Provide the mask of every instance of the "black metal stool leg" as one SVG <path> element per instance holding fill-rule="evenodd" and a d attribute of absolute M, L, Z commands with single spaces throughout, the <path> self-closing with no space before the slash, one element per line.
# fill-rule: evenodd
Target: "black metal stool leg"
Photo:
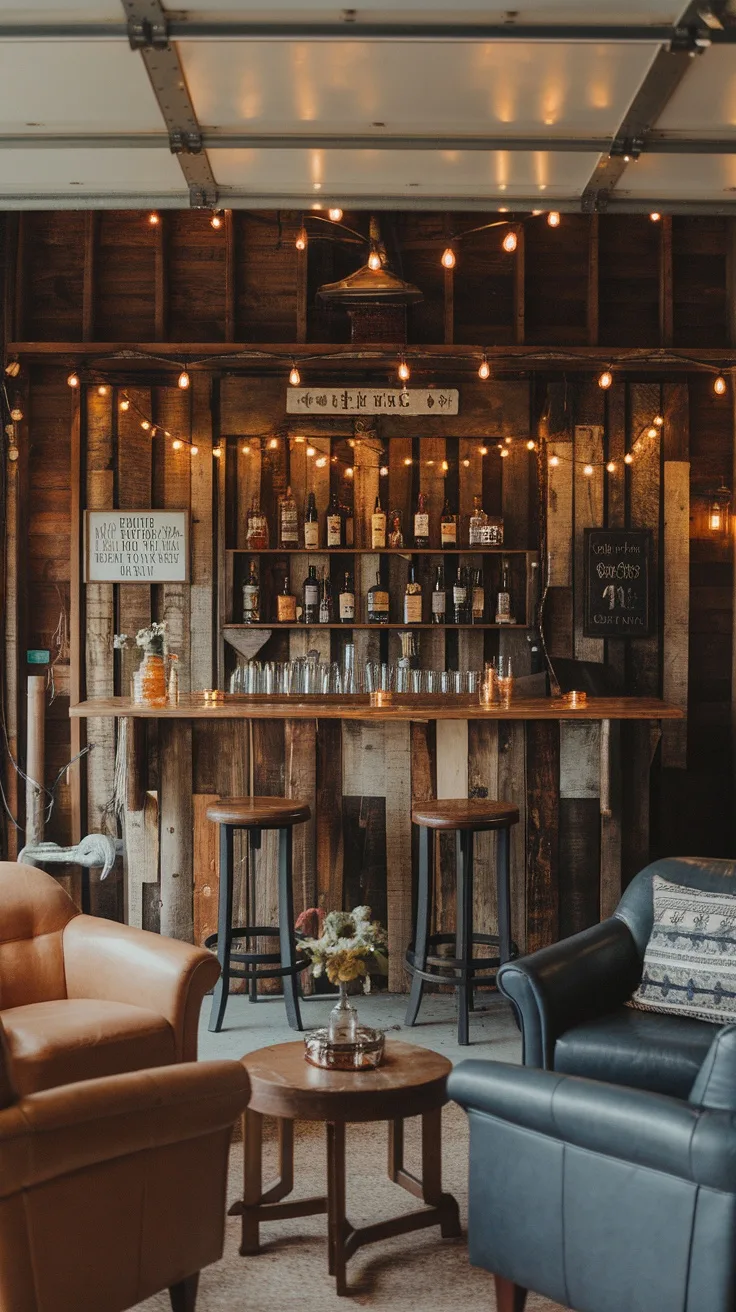
<path fill-rule="evenodd" d="M 293 971 L 294 961 L 294 921 L 292 875 L 292 829 L 288 827 L 279 829 L 279 923 L 281 966 L 289 972 L 283 975 L 283 992 L 288 1023 L 293 1030 L 303 1030 L 300 1011 L 296 977 Z"/>
<path fill-rule="evenodd" d="M 456 927 L 456 957 L 462 964 L 459 969 L 458 1002 L 458 1044 L 465 1045 L 469 1044 L 469 1002 L 472 989 L 470 968 L 473 952 L 473 830 L 458 830 L 457 835 Z"/>
<path fill-rule="evenodd" d="M 217 955 L 221 970 L 220 977 L 215 987 L 208 1027 L 210 1031 L 220 1032 L 228 1000 L 230 979 L 230 959 L 232 940 L 233 874 L 233 828 L 223 823 L 220 827 L 220 875 L 218 905 L 218 924 Z"/>
<path fill-rule="evenodd" d="M 256 868 L 257 860 L 256 855 L 261 849 L 261 829 L 250 829 L 248 833 L 247 876 L 249 880 L 248 901 L 249 923 L 259 923 L 256 909 Z M 258 982 L 256 976 L 256 969 L 254 969 L 248 985 L 249 1001 L 254 1003 L 258 1002 Z"/>
<path fill-rule="evenodd" d="M 499 957 L 502 964 L 511 958 L 511 918 L 510 895 L 510 836 L 509 829 L 505 827 L 497 830 L 497 894 L 499 945 Z"/>
<path fill-rule="evenodd" d="M 416 922 L 414 948 L 414 969 L 404 1025 L 411 1027 L 415 1024 L 422 998 L 424 982 L 419 972 L 426 969 L 427 943 L 430 930 L 431 900 L 431 873 L 433 869 L 433 833 L 427 826 L 419 826 L 419 851 Z"/>

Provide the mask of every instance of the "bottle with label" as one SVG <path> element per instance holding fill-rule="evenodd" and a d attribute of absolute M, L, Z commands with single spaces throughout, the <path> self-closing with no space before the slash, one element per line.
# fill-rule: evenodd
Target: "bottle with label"
<path fill-rule="evenodd" d="M 482 624 L 484 619 L 485 609 L 485 594 L 481 569 L 475 569 L 473 572 L 473 580 L 471 602 L 471 620 L 473 624 Z"/>
<path fill-rule="evenodd" d="M 319 519 L 315 493 L 311 491 L 308 495 L 304 519 L 304 543 L 305 549 L 314 550 L 319 548 Z"/>
<path fill-rule="evenodd" d="M 333 610 L 332 585 L 329 576 L 325 574 L 322 579 L 320 591 L 319 610 L 319 624 L 331 624 L 333 619 Z"/>
<path fill-rule="evenodd" d="M 429 547 L 430 543 L 429 536 L 429 516 L 427 505 L 426 494 L 422 492 L 418 493 L 417 507 L 414 517 L 414 526 L 413 531 L 414 541 L 414 545 L 419 548 L 424 548 Z"/>
<path fill-rule="evenodd" d="M 487 545 L 488 539 L 488 534 L 487 530 L 488 522 L 488 517 L 481 504 L 481 497 L 477 495 L 474 498 L 474 508 L 469 523 L 469 545 Z"/>
<path fill-rule="evenodd" d="M 443 567 L 438 565 L 436 571 L 436 576 L 431 598 L 431 608 L 432 622 L 435 624 L 444 624 L 446 621 L 446 591 L 444 581 Z"/>
<path fill-rule="evenodd" d="M 285 575 L 282 591 L 277 595 L 277 622 L 284 623 L 296 623 L 296 599 L 295 595 L 291 593 L 288 575 Z"/>
<path fill-rule="evenodd" d="M 307 624 L 317 623 L 319 615 L 320 595 L 319 582 L 317 576 L 317 567 L 311 564 L 308 568 L 308 575 L 303 584 L 303 621 Z"/>
<path fill-rule="evenodd" d="M 412 563 L 409 568 L 409 574 L 404 597 L 404 624 L 422 624 L 422 591 L 421 584 L 416 580 L 415 568 Z"/>
<path fill-rule="evenodd" d="M 266 550 L 269 545 L 269 532 L 268 521 L 257 500 L 255 498 L 247 515 L 246 544 L 247 549 L 254 551 Z"/>
<path fill-rule="evenodd" d="M 390 512 L 389 522 L 390 526 L 388 541 L 390 547 L 395 549 L 404 547 L 404 538 L 403 534 L 401 513 L 398 509 Z"/>
<path fill-rule="evenodd" d="M 386 512 L 382 509 L 379 496 L 377 496 L 374 510 L 371 522 L 371 547 L 376 550 L 384 550 L 386 546 L 387 522 Z"/>
<path fill-rule="evenodd" d="M 339 619 L 341 623 L 352 624 L 355 620 L 355 597 L 353 580 L 350 572 L 346 571 L 344 577 L 343 584 L 339 594 L 338 604 L 339 612 Z"/>
<path fill-rule="evenodd" d="M 243 623 L 248 624 L 260 623 L 260 591 L 258 577 L 256 571 L 256 562 L 251 559 L 248 577 L 243 586 Z"/>
<path fill-rule="evenodd" d="M 502 563 L 501 585 L 497 595 L 495 620 L 495 624 L 514 624 L 515 620 L 512 610 L 509 582 L 509 566 L 508 559 L 504 557 Z"/>
<path fill-rule="evenodd" d="M 297 550 L 299 543 L 299 532 L 297 506 L 290 486 L 288 486 L 285 495 L 279 499 L 279 546 L 286 550 Z"/>
<path fill-rule="evenodd" d="M 451 510 L 448 498 L 446 496 L 440 521 L 440 527 L 441 547 L 444 549 L 457 547 L 457 517 Z"/>
<path fill-rule="evenodd" d="M 336 493 L 333 492 L 330 499 L 326 520 L 326 547 L 331 548 L 338 548 L 344 545 L 343 540 L 343 518 Z"/>
<path fill-rule="evenodd" d="M 467 595 L 468 591 L 467 587 L 466 574 L 464 567 L 458 566 L 456 577 L 453 587 L 453 616 L 455 624 L 465 624 L 467 621 Z"/>
<path fill-rule="evenodd" d="M 379 573 L 376 574 L 376 583 L 369 588 L 367 595 L 367 619 L 369 623 L 384 624 L 389 623 L 389 592 L 383 585 Z"/>

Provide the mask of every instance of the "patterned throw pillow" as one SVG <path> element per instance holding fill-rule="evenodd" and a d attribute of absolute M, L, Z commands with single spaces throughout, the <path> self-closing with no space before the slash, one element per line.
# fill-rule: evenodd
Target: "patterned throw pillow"
<path fill-rule="evenodd" d="M 658 876 L 653 876 L 653 927 L 645 952 L 642 981 L 630 1001 L 633 1006 L 650 1011 L 687 1016 L 722 1024 L 736 1020 L 736 896 L 699 890 L 670 883 Z"/>

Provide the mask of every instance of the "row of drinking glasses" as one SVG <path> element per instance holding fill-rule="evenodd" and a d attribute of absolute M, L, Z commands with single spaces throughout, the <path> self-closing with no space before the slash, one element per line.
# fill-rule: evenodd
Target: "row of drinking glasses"
<path fill-rule="evenodd" d="M 350 658 L 341 667 L 338 662 L 324 662 L 312 656 L 284 662 L 263 662 L 251 661 L 237 665 L 230 679 L 230 693 L 273 695 L 323 695 L 383 691 L 418 694 L 477 694 L 481 688 L 482 672 L 477 670 L 436 670 L 411 668 L 408 661 L 401 661 L 397 664 L 367 662 L 363 670 L 355 668 Z M 503 677 L 506 662 L 499 662 L 503 668 L 496 667 L 496 673 Z"/>

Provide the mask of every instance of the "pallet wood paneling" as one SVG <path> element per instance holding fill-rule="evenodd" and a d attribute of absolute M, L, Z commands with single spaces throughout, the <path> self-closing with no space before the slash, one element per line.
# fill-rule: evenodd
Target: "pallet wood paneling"
<path fill-rule="evenodd" d="M 527 790 L 526 845 L 527 858 L 526 875 L 526 903 L 527 951 L 532 952 L 559 938 L 559 786 L 560 740 L 558 724 L 532 721 L 526 725 L 526 768 Z"/>
<path fill-rule="evenodd" d="M 575 656 L 577 660 L 601 661 L 603 656 L 603 640 L 585 637 L 584 632 L 584 560 L 585 528 L 600 526 L 603 522 L 603 428 L 599 425 L 576 425 L 574 445 L 574 534 Z M 586 474 L 586 469 L 593 471 Z"/>

